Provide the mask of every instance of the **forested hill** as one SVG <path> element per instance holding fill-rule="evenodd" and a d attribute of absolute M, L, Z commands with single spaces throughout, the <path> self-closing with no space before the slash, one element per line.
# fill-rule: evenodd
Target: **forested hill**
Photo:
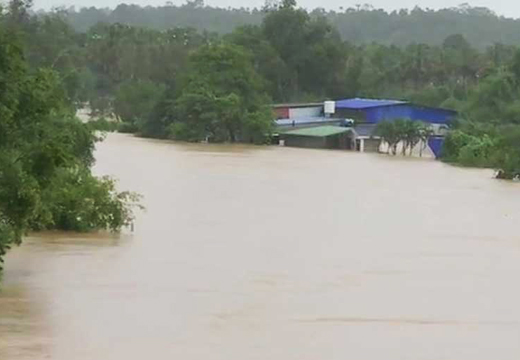
<path fill-rule="evenodd" d="M 402 46 L 414 43 L 433 45 L 440 45 L 446 37 L 453 34 L 462 34 L 475 47 L 482 49 L 495 43 L 511 45 L 520 45 L 520 20 L 499 17 L 488 9 L 464 6 L 436 11 L 417 8 L 411 11 L 403 10 L 390 13 L 365 6 L 354 9 L 347 9 L 340 12 L 315 10 L 310 15 L 315 17 L 324 16 L 338 30 L 344 40 L 358 44 L 376 42 L 381 44 Z M 260 24 L 264 16 L 262 10 L 236 9 L 224 9 L 205 6 L 201 0 L 193 0 L 182 6 L 140 7 L 136 5 L 120 5 L 113 10 L 108 9 L 86 8 L 78 10 L 70 9 L 66 11 L 66 16 L 71 25 L 78 31 L 84 32 L 97 23 L 120 23 L 160 30 L 164 30 L 176 27 L 191 27 L 221 34 L 229 33 L 239 26 L 247 24 Z"/>

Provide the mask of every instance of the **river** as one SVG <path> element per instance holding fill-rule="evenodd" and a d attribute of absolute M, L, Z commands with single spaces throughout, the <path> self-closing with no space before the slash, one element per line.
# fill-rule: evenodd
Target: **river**
<path fill-rule="evenodd" d="M 520 356 L 520 231 L 520 185 L 493 180 L 491 171 L 457 168 L 433 161 L 336 151 L 270 147 L 183 145 L 113 134 L 98 146 L 96 172 L 120 178 L 119 188 L 142 192 L 147 211 L 138 215 L 134 233 L 77 235 L 54 233 L 34 235 L 8 255 L 0 301 L 0 360 L 159 360 L 166 359 L 199 360 L 259 359 L 298 360 L 336 359 L 387 360 L 518 360 Z"/>

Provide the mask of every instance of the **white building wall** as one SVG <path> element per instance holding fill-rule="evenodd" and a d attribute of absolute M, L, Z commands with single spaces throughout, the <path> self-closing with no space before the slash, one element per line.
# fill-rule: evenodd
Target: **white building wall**
<path fill-rule="evenodd" d="M 300 118 L 317 117 L 321 116 L 322 107 L 318 106 L 319 107 L 298 108 L 290 108 L 289 111 L 289 118 Z"/>
<path fill-rule="evenodd" d="M 421 141 L 413 148 L 412 155 L 413 157 L 436 158 L 433 152 L 429 146 Z M 380 146 L 379 151 L 383 153 L 389 153 L 388 143 L 382 142 Z M 397 148 L 397 155 L 402 155 L 403 142 L 399 142 Z M 406 156 L 409 156 L 409 149 L 407 148 L 406 152 Z M 421 155 L 422 152 L 422 157 Z"/>

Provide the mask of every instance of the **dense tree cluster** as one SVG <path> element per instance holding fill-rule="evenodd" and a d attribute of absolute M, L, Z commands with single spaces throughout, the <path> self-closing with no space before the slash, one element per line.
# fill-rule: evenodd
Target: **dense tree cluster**
<path fill-rule="evenodd" d="M 415 147 L 419 144 L 421 144 L 419 151 L 421 157 L 427 145 L 429 139 L 433 132 L 429 125 L 424 123 L 407 119 L 397 119 L 394 121 L 384 121 L 379 123 L 376 128 L 376 133 L 387 146 L 387 152 L 396 155 L 399 143 L 401 146 L 402 155 L 406 155 L 407 153 L 411 156 Z"/>
<path fill-rule="evenodd" d="M 256 143 L 266 143 L 269 138 L 273 116 L 267 104 L 268 98 L 264 90 L 262 80 L 255 70 L 249 54 L 239 47 L 231 44 L 206 45 L 192 54 L 189 65 L 184 75 L 179 86 L 180 91 L 170 111 L 172 115 L 172 122 L 168 129 L 170 137 L 175 139 L 195 141 L 208 140 L 219 142 L 231 142 L 242 141 Z"/>
<path fill-rule="evenodd" d="M 29 230 L 54 229 L 85 231 L 97 229 L 108 229 L 117 230 L 132 221 L 132 204 L 139 199 L 134 193 L 117 193 L 114 181 L 108 178 L 98 179 L 92 175 L 90 168 L 94 161 L 93 154 L 94 144 L 98 140 L 92 129 L 75 118 L 75 110 L 67 95 L 67 89 L 63 85 L 72 67 L 63 67 L 60 75 L 54 70 L 51 62 L 45 67 L 32 67 L 27 63 L 23 44 L 29 44 L 32 51 L 27 56 L 34 56 L 33 61 L 50 61 L 36 55 L 36 46 L 25 31 L 32 28 L 39 29 L 42 24 L 30 17 L 22 3 L 13 3 L 0 17 L 0 266 L 4 254 L 12 245 L 20 243 L 24 234 Z"/>
<path fill-rule="evenodd" d="M 520 44 L 520 20 L 510 19 L 498 16 L 488 9 L 480 7 L 471 7 L 466 4 L 457 7 L 438 10 L 416 8 L 411 10 L 402 10 L 389 12 L 366 5 L 358 5 L 354 7 L 342 8 L 338 11 L 327 11 L 323 9 L 316 9 L 309 14 L 313 18 L 326 18 L 337 30 L 343 40 L 360 45 L 375 42 L 387 45 L 405 46 L 414 43 L 422 43 L 430 45 L 440 45 L 446 37 L 452 34 L 463 34 L 475 48 L 484 49 L 498 41 L 510 45 Z M 225 9 L 205 6 L 203 0 L 188 0 L 183 6 L 168 4 L 156 7 L 121 4 L 114 9 L 100 9 L 92 7 L 76 10 L 72 8 L 66 10 L 66 19 L 77 31 L 85 32 L 99 22 L 111 24 L 118 23 L 164 31 L 176 27 L 192 27 L 200 31 L 214 32 L 222 35 L 230 33 L 238 27 L 246 25 L 260 25 L 265 15 L 264 9 Z"/>

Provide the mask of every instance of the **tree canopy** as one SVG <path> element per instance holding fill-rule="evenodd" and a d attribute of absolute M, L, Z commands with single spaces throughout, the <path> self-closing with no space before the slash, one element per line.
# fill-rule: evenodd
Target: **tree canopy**
<path fill-rule="evenodd" d="M 94 161 L 93 155 L 94 145 L 98 138 L 89 127 L 75 118 L 75 108 L 63 83 L 66 75 L 54 71 L 52 67 L 33 67 L 26 60 L 24 49 L 27 39 L 24 27 L 32 22 L 22 3 L 11 4 L 6 13 L 0 17 L 0 261 L 10 247 L 21 242 L 24 234 L 29 230 L 54 229 L 85 231 L 99 229 L 118 230 L 132 220 L 132 206 L 139 198 L 135 194 L 117 192 L 114 181 L 108 178 L 99 179 L 93 176 L 90 169 Z"/>
<path fill-rule="evenodd" d="M 195 140 L 226 141 L 230 142 L 243 141 L 258 143 L 267 142 L 273 117 L 268 106 L 269 100 L 264 90 L 264 84 L 262 78 L 256 73 L 249 54 L 239 47 L 231 44 L 217 44 L 202 47 L 191 55 L 186 73 L 181 80 L 180 92 L 175 101 L 170 135 L 175 139 L 188 140 Z"/>
<path fill-rule="evenodd" d="M 446 38 L 454 34 L 462 34 L 474 48 L 483 49 L 499 41 L 507 45 L 515 45 L 520 43 L 520 20 L 501 17 L 484 7 L 473 7 L 466 4 L 456 7 L 435 10 L 416 7 L 411 10 L 404 9 L 389 12 L 367 5 L 356 5 L 355 7 L 341 8 L 337 11 L 328 11 L 318 8 L 308 13 L 311 18 L 325 18 L 337 30 L 343 40 L 359 45 L 376 42 L 387 45 L 407 46 L 413 43 L 421 43 L 440 46 Z M 156 7 L 121 4 L 114 9 L 90 7 L 78 9 L 71 8 L 59 10 L 65 15 L 65 19 L 79 32 L 85 32 L 98 23 L 118 23 L 163 31 L 175 27 L 192 27 L 198 30 L 226 34 L 233 32 L 236 28 L 246 25 L 260 25 L 266 14 L 265 9 L 231 8 L 224 9 L 205 5 L 203 1 L 187 1 L 184 5 L 178 6 L 168 4 Z"/>

